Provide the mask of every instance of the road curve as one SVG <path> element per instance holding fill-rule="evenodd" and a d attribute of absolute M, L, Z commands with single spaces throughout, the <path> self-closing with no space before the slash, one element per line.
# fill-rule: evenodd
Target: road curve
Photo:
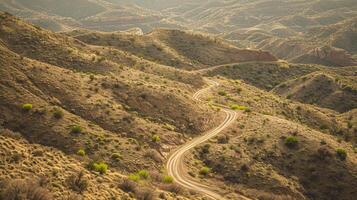
<path fill-rule="evenodd" d="M 184 187 L 201 193 L 212 199 L 223 200 L 224 198 L 220 195 L 212 190 L 212 187 L 197 182 L 188 176 L 184 169 L 184 160 L 185 154 L 198 145 L 212 138 L 218 134 L 224 129 L 230 125 L 235 120 L 237 116 L 236 112 L 226 108 L 222 108 L 222 111 L 226 114 L 224 121 L 215 128 L 207 132 L 203 135 L 192 140 L 180 147 L 172 153 L 168 159 L 166 166 L 168 174 L 173 177 L 176 183 Z M 212 88 L 220 85 L 216 81 L 208 80 L 210 85 L 207 87 L 198 91 L 193 95 L 193 99 L 199 102 L 203 101 L 199 99 L 200 95 L 206 92 Z"/>

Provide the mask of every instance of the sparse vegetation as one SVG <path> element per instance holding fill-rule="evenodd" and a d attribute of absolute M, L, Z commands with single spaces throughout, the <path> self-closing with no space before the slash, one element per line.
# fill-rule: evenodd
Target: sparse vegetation
<path fill-rule="evenodd" d="M 22 107 L 23 110 L 27 112 L 31 110 L 33 107 L 33 105 L 28 103 L 27 104 L 23 104 Z"/>
<path fill-rule="evenodd" d="M 199 174 L 204 175 L 202 176 L 206 176 L 210 173 L 211 169 L 208 167 L 202 167 L 199 172 Z"/>
<path fill-rule="evenodd" d="M 173 183 L 174 180 L 173 177 L 166 175 L 164 176 L 162 181 L 165 183 Z"/>
<path fill-rule="evenodd" d="M 224 91 L 220 91 L 217 93 L 221 96 L 227 96 L 227 93 Z"/>
<path fill-rule="evenodd" d="M 82 157 L 86 155 L 85 150 L 84 149 L 80 149 L 77 151 L 77 155 L 82 156 Z"/>
<path fill-rule="evenodd" d="M 298 144 L 298 139 L 294 136 L 290 136 L 286 138 L 285 141 L 285 145 L 290 148 L 293 148 L 297 146 Z"/>
<path fill-rule="evenodd" d="M 69 177 L 68 176 L 67 182 L 69 187 L 74 191 L 79 192 L 77 193 L 82 193 L 87 190 L 88 186 L 88 181 L 84 176 L 84 172 L 82 171 L 78 173 L 76 173 L 74 174 Z"/>
<path fill-rule="evenodd" d="M 152 141 L 156 143 L 160 142 L 160 140 L 161 140 L 159 135 L 153 135 L 152 137 Z"/>
<path fill-rule="evenodd" d="M 138 174 L 140 177 L 140 178 L 144 179 L 148 179 L 149 177 L 149 172 L 146 170 L 140 170 L 138 173 Z"/>
<path fill-rule="evenodd" d="M 56 107 L 53 112 L 53 116 L 57 119 L 59 119 L 63 118 L 64 114 L 62 110 L 61 109 Z"/>
<path fill-rule="evenodd" d="M 81 126 L 77 125 L 72 125 L 71 128 L 71 133 L 73 133 L 77 134 L 82 133 L 82 129 L 83 130 Z"/>
<path fill-rule="evenodd" d="M 106 173 L 108 169 L 108 165 L 106 163 L 102 162 L 93 162 L 91 166 L 91 168 L 95 171 L 99 172 L 101 174 L 106 174 Z"/>
<path fill-rule="evenodd" d="M 155 198 L 155 192 L 150 188 L 141 188 L 141 189 L 136 191 L 136 198 L 139 200 L 154 200 Z"/>
<path fill-rule="evenodd" d="M 248 107 L 235 104 L 234 104 L 230 106 L 232 108 L 230 109 L 236 110 L 240 110 L 250 112 L 251 111 Z"/>
<path fill-rule="evenodd" d="M 122 155 L 118 153 L 114 153 L 111 155 L 111 159 L 115 161 L 120 161 L 122 159 Z"/>
<path fill-rule="evenodd" d="M 140 180 L 140 176 L 137 174 L 131 174 L 127 177 L 131 180 L 137 182 Z"/>
<path fill-rule="evenodd" d="M 340 149 L 336 149 L 336 155 L 339 159 L 343 161 L 344 159 L 345 161 L 347 157 L 347 153 L 346 150 L 339 148 Z"/>
<path fill-rule="evenodd" d="M 301 54 L 314 49 L 315 41 L 311 41 L 308 46 L 300 45 L 301 35 L 314 32 L 327 36 L 323 43 L 333 46 L 332 38 L 338 36 L 350 41 L 349 34 L 343 34 L 352 27 L 334 27 L 337 20 L 351 18 L 354 12 L 343 13 L 350 8 L 341 3 L 337 19 L 332 9 L 325 11 L 320 1 L 306 2 L 312 7 L 304 8 L 304 1 L 297 2 L 300 9 L 308 11 L 279 19 L 280 11 L 270 10 L 269 6 L 291 11 L 288 0 L 281 7 L 279 3 L 267 3 L 263 0 L 259 4 L 259 17 L 254 17 L 255 2 L 249 2 L 252 15 L 241 23 L 235 23 L 246 10 L 240 6 L 238 10 L 231 10 L 238 16 L 228 17 L 231 25 L 244 24 L 244 32 L 232 28 L 229 34 L 217 32 L 228 30 L 228 26 L 219 29 L 201 24 L 205 32 L 213 30 L 223 37 L 229 37 L 230 42 L 189 31 L 167 30 L 154 30 L 151 34 L 131 33 L 116 32 L 108 33 L 113 27 L 105 20 L 128 19 L 120 14 L 134 11 L 131 6 L 111 8 L 112 4 L 105 5 L 103 14 L 82 18 L 82 25 L 96 27 L 102 21 L 106 31 L 81 30 L 58 33 L 47 31 L 10 16 L 0 13 L 0 60 L 4 67 L 0 67 L 1 78 L 0 83 L 0 163 L 5 162 L 6 167 L 0 168 L 0 195 L 6 190 L 9 184 L 3 184 L 2 178 L 30 178 L 40 176 L 39 180 L 30 183 L 37 189 L 50 189 L 56 199 L 80 200 L 84 198 L 123 199 L 157 199 L 155 192 L 161 193 L 161 199 L 189 198 L 201 199 L 206 198 L 193 187 L 185 192 L 169 175 L 172 169 L 178 173 L 189 173 L 185 177 L 201 183 L 213 183 L 219 193 L 227 194 L 227 198 L 236 199 L 241 194 L 248 198 L 285 199 L 350 199 L 357 185 L 355 170 L 356 135 L 355 102 L 355 67 L 326 67 L 322 65 L 302 64 L 292 64 L 282 60 L 276 61 L 272 54 L 281 56 L 291 49 Z M 203 15 L 208 19 L 213 15 L 219 16 L 222 4 L 228 10 L 236 3 L 222 1 Z M 59 26 L 70 30 L 77 25 L 55 13 L 48 23 L 67 23 Z M 268 16 L 271 29 L 259 30 L 259 23 Z M 254 48 L 262 47 L 275 51 L 271 53 L 259 50 L 242 50 L 248 45 Z M 4 1 L 6 9 L 12 9 L 18 0 Z M 189 0 L 200 8 L 193 11 L 212 7 Z M 157 11 L 153 20 L 166 21 Z M 218 82 L 206 89 L 205 80 Z M 171 156 L 185 155 L 185 159 L 167 159 Z M 142 20 L 152 13 L 148 10 L 143 10 Z M 192 94 L 200 94 L 200 102 L 192 98 Z M 35 200 L 25 194 L 18 199 Z M 147 32 L 153 23 L 149 23 L 142 31 Z M 37 20 L 37 15 L 35 23 L 42 24 L 45 17 Z M 20 187 L 14 194 L 24 194 Z M 28 108 L 21 103 L 34 103 Z M 320 30 L 326 23 L 330 29 Z M 174 23 L 179 18 L 172 18 L 169 23 Z M 226 113 L 226 108 L 238 111 Z M 90 1 L 101 5 L 104 1 Z M 134 15 L 131 23 L 138 23 Z M 294 44 L 289 44 L 290 38 L 294 38 Z M 290 95 L 294 101 L 283 98 Z M 175 149 L 180 149 L 181 153 L 174 154 Z M 316 35 L 311 34 L 311 40 L 315 40 Z M 253 21 L 255 28 L 248 28 Z M 186 169 L 180 168 L 181 164 L 185 164 Z M 121 175 L 134 172 L 127 177 Z"/>
<path fill-rule="evenodd" d="M 229 141 L 229 136 L 227 135 L 220 135 L 222 136 L 218 136 L 217 141 L 218 143 L 223 144 L 227 144 Z"/>
<path fill-rule="evenodd" d="M 119 184 L 119 188 L 126 192 L 135 192 L 137 188 L 137 183 L 134 181 L 130 179 L 125 179 Z"/>
<path fill-rule="evenodd" d="M 18 180 L 13 180 L 6 182 L 8 183 L 3 186 L 5 187 L 0 189 L 1 194 L 0 195 L 1 199 L 6 200 L 20 200 L 24 199 L 29 200 L 52 200 L 53 198 L 51 193 L 46 189 L 40 186 L 37 182 L 33 182 L 24 180 L 16 179 Z"/>

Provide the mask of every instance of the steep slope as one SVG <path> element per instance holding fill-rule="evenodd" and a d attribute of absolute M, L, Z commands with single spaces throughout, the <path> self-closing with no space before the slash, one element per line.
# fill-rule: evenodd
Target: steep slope
<path fill-rule="evenodd" d="M 302 77 L 298 79 L 291 80 L 283 83 L 272 90 L 275 93 L 291 99 L 297 100 L 301 102 L 319 105 L 319 106 L 336 110 L 340 112 L 344 112 L 348 111 L 357 107 L 357 96 L 356 83 L 354 83 L 355 86 L 344 85 L 339 83 L 339 79 L 337 78 L 322 72 L 315 72 Z"/>
<path fill-rule="evenodd" d="M 229 198 L 238 199 L 235 193 L 242 194 L 251 198 L 264 199 L 328 199 L 333 198 L 354 199 L 356 183 L 356 162 L 355 149 L 356 139 L 354 132 L 356 126 L 354 114 L 355 110 L 341 115 L 329 109 L 324 109 L 280 98 L 268 92 L 264 92 L 241 81 L 222 78 L 213 78 L 221 84 L 203 97 L 213 105 L 222 104 L 238 111 L 238 118 L 235 123 L 218 136 L 197 148 L 193 155 L 189 156 L 186 166 L 190 174 L 216 187 L 225 194 L 229 194 Z M 348 123 L 350 128 L 344 126 Z"/>
<path fill-rule="evenodd" d="M 220 75 L 221 76 L 232 79 L 240 79 L 259 88 L 269 91 L 287 98 L 310 104 L 315 104 L 322 107 L 332 109 L 341 112 L 346 112 L 355 108 L 356 108 L 356 81 L 354 77 L 356 72 L 356 67 L 352 67 L 330 68 L 318 65 L 291 64 L 284 62 L 274 62 L 258 63 L 252 62 L 250 63 L 246 63 L 222 66 L 209 70 L 203 71 L 202 73 L 212 76 Z"/>
<path fill-rule="evenodd" d="M 336 48 L 329 46 L 324 46 L 322 47 L 316 48 L 308 52 L 294 58 L 290 59 L 291 62 L 296 63 L 308 63 L 319 64 L 329 66 L 353 66 L 357 65 L 357 61 L 346 51 L 342 49 Z"/>
<path fill-rule="evenodd" d="M 109 57 L 99 62 L 90 58 L 96 51 L 104 57 L 106 49 L 99 48 L 95 50 L 90 46 L 77 40 L 34 27 L 7 14 L 1 14 L 0 31 L 0 99 L 0 127 L 8 132 L 16 132 L 16 141 L 4 138 L 5 144 L 14 145 L 16 150 L 34 151 L 33 145 L 38 146 L 39 151 L 43 151 L 41 165 L 46 166 L 45 162 L 53 158 L 49 163 L 50 167 L 46 170 L 40 165 L 34 172 L 47 176 L 52 184 L 48 188 L 58 200 L 60 194 L 66 195 L 71 186 L 64 180 L 71 174 L 83 170 L 90 183 L 83 196 L 90 199 L 98 199 L 99 193 L 103 191 L 103 200 L 114 196 L 126 196 L 118 182 L 122 182 L 128 174 L 147 169 L 156 179 L 144 180 L 134 184 L 138 188 L 149 191 L 150 196 L 162 193 L 170 197 L 169 191 L 177 186 L 161 182 L 164 175 L 160 170 L 165 156 L 169 150 L 184 142 L 188 136 L 193 136 L 212 127 L 221 116 L 217 112 L 205 105 L 199 105 L 190 98 L 193 92 L 192 85 L 164 78 L 165 70 L 161 71 L 161 76 L 126 67 L 114 62 L 114 58 Z M 33 165 L 25 164 L 11 170 L 11 177 L 5 176 L 0 179 L 17 178 L 38 178 L 36 174 L 28 175 Z M 99 180 L 107 182 L 101 191 L 92 188 Z M 56 167 L 62 181 L 55 181 L 55 175 L 49 175 Z M 143 191 L 135 189 L 134 196 L 140 199 Z M 38 161 L 28 153 L 24 153 L 23 158 Z M 13 156 L 12 152 L 2 163 L 12 166 L 8 161 Z M 55 164 L 57 157 L 65 159 Z M 70 167 L 66 167 L 71 160 L 75 160 Z M 180 76 L 180 71 L 176 71 L 176 78 Z M 1 154 L 7 154 L 2 147 Z M 0 193 L 7 193 L 1 188 Z M 183 190 L 182 195 L 188 195 Z M 94 174 L 99 177 L 93 179 Z M 159 66 L 158 69 L 167 69 Z M 61 174 L 65 170 L 67 174 Z"/>
<path fill-rule="evenodd" d="M 160 29 L 144 35 L 139 35 L 123 33 L 102 33 L 96 32 L 76 31 L 68 34 L 86 43 L 104 46 L 111 46 L 122 51 L 126 51 L 143 58 L 166 65 L 172 66 L 185 69 L 198 69 L 221 64 L 251 61 L 274 61 L 277 59 L 267 52 L 239 49 L 216 38 L 193 33 L 175 30 L 166 30 Z"/>

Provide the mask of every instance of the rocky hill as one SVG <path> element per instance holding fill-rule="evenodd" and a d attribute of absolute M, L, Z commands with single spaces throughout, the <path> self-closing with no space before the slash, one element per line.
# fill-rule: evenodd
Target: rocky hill
<path fill-rule="evenodd" d="M 169 157 L 179 147 L 193 140 L 208 137 L 209 133 L 216 132 L 217 136 L 208 139 L 198 146 L 185 152 L 177 167 L 185 173 L 185 178 L 213 186 L 219 195 L 227 199 L 238 199 L 244 196 L 251 199 L 353 199 L 356 195 L 357 180 L 356 133 L 357 128 L 356 107 L 356 67 L 335 67 L 312 64 L 294 64 L 276 59 L 270 52 L 239 48 L 221 38 L 207 34 L 184 30 L 157 29 L 143 34 L 138 28 L 125 32 L 105 32 L 82 29 L 71 30 L 74 26 L 64 25 L 63 21 L 78 23 L 108 14 L 108 9 L 114 5 L 116 9 L 134 7 L 129 1 L 77 0 L 72 2 L 87 9 L 85 13 L 65 12 L 66 7 L 45 19 L 58 20 L 61 27 L 69 27 L 66 32 L 57 33 L 47 30 L 6 13 L 0 13 L 0 200 L 33 199 L 49 200 L 56 199 L 132 199 L 142 200 L 165 199 L 198 200 L 208 198 L 194 188 L 184 188 L 171 176 L 165 166 Z M 210 12 L 206 13 L 204 8 L 237 7 L 236 1 L 185 1 L 175 8 L 173 0 L 145 12 L 176 13 L 180 10 L 187 21 L 200 18 L 209 20 Z M 0 8 L 26 10 L 27 16 L 51 15 L 54 4 L 49 1 L 36 1 L 41 8 L 27 2 L 5 0 Z M 258 1 L 243 2 L 254 10 L 259 4 L 266 15 L 279 14 L 268 10 L 274 2 Z M 316 6 L 318 2 L 312 1 L 308 13 L 320 9 L 327 12 L 335 7 Z M 116 24 L 97 21 L 97 25 L 116 28 Z M 304 8 L 306 1 L 295 1 L 296 10 Z M 265 32 L 261 31 L 255 36 L 257 40 L 264 38 Z M 228 117 L 226 108 L 235 113 L 234 117 Z M 195 10 L 183 12 L 188 5 Z M 279 31 L 279 34 L 293 34 L 293 32 Z M 137 1 L 141 6 L 149 5 L 142 1 Z M 222 126 L 228 121 L 233 122 L 228 126 Z M 286 10 L 290 4 L 283 4 Z M 68 7 L 72 4 L 60 4 Z"/>

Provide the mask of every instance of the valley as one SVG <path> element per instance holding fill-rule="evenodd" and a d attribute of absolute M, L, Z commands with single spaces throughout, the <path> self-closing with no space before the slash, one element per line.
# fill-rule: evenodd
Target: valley
<path fill-rule="evenodd" d="M 33 0 L 0 0 L 0 200 L 105 200 L 110 199 L 131 200 L 206 200 L 211 199 L 242 200 L 339 199 L 352 200 L 357 194 L 357 89 L 356 25 L 357 8 L 352 0 L 272 0 L 223 0 L 196 1 L 156 0 L 151 2 L 140 0 L 75 0 L 71 1 Z"/>

